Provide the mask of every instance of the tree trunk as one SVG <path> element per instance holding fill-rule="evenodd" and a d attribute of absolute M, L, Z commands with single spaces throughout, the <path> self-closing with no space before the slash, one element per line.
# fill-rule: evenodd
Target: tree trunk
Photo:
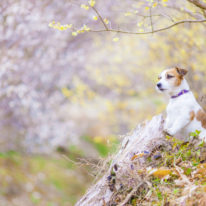
<path fill-rule="evenodd" d="M 139 125 L 128 135 L 124 138 L 121 147 L 119 151 L 114 157 L 110 167 L 104 176 L 94 185 L 90 188 L 87 192 L 76 204 L 76 206 L 96 206 L 117 205 L 122 206 L 126 204 L 132 196 L 133 192 L 137 190 L 143 183 L 142 179 L 137 173 L 136 167 L 140 168 L 142 164 L 143 166 L 147 158 L 154 150 L 162 145 L 166 144 L 165 136 L 163 132 L 163 123 L 164 121 L 162 115 L 159 115 L 152 118 L 152 120 L 143 123 Z M 130 184 L 129 192 L 127 192 L 121 201 L 117 201 L 118 203 L 114 205 L 114 201 L 110 201 L 115 198 L 119 199 L 117 195 L 122 189 L 126 184 L 128 187 L 128 183 Z"/>

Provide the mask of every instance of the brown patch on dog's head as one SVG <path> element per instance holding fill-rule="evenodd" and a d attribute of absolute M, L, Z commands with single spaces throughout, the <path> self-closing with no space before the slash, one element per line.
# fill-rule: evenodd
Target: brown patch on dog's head
<path fill-rule="evenodd" d="M 190 114 L 190 120 L 192 121 L 193 120 L 195 116 L 195 112 L 193 111 L 191 111 Z"/>
<path fill-rule="evenodd" d="M 169 69 L 168 70 L 166 73 L 166 77 L 168 80 L 174 78 L 175 78 L 175 81 L 172 82 L 174 82 L 174 86 L 179 86 L 181 83 L 183 79 L 183 76 L 187 74 L 187 70 L 176 67 Z"/>
<path fill-rule="evenodd" d="M 198 111 L 196 115 L 197 122 L 198 121 L 200 121 L 202 125 L 202 127 L 206 129 L 206 113 L 202 110 L 201 109 L 199 110 Z"/>

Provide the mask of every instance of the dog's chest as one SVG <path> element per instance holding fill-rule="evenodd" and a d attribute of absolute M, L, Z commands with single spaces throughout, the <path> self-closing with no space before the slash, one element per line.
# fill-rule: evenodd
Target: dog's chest
<path fill-rule="evenodd" d="M 190 102 L 183 100 L 185 99 L 180 98 L 179 99 L 171 100 L 168 105 L 167 108 L 167 114 L 170 118 L 174 117 L 178 117 L 180 114 L 185 113 L 189 113 L 190 111 L 191 106 Z"/>

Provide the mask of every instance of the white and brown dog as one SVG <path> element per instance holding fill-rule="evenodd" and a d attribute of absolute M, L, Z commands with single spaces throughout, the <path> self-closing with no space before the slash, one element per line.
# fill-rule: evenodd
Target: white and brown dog
<path fill-rule="evenodd" d="M 178 133 L 185 136 L 183 137 L 188 137 L 191 132 L 195 132 L 196 130 L 200 131 L 199 138 L 206 140 L 206 114 L 201 107 L 197 102 L 192 92 L 191 92 L 188 84 L 184 77 L 187 73 L 187 70 L 176 67 L 164 70 L 159 77 L 159 81 L 157 84 L 157 90 L 167 94 L 170 98 L 169 103 L 166 110 L 167 115 L 164 126 L 164 131 L 169 134 L 173 136 Z"/>

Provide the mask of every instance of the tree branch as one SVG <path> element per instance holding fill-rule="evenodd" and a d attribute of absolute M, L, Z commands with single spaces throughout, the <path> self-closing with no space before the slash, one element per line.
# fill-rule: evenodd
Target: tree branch
<path fill-rule="evenodd" d="M 104 26 L 107 31 L 109 30 L 109 29 L 103 19 L 100 14 L 95 7 L 91 7 L 95 12 Z"/>
<path fill-rule="evenodd" d="M 206 10 L 206 3 L 203 2 L 199 0 L 188 0 L 189 2 L 202 9 Z"/>
<path fill-rule="evenodd" d="M 158 29 L 152 31 L 144 32 L 137 32 L 127 31 L 115 29 L 110 29 L 107 27 L 109 29 L 103 30 L 90 30 L 90 32 L 103 32 L 107 31 L 111 32 L 120 33 L 127 34 L 142 35 L 155 33 L 167 30 L 173 27 L 181 24 L 190 23 L 202 23 L 206 22 L 206 19 L 201 19 L 203 20 L 185 20 L 179 21 L 166 27 Z"/>
<path fill-rule="evenodd" d="M 203 16 L 206 18 L 206 10 L 202 9 Z"/>

